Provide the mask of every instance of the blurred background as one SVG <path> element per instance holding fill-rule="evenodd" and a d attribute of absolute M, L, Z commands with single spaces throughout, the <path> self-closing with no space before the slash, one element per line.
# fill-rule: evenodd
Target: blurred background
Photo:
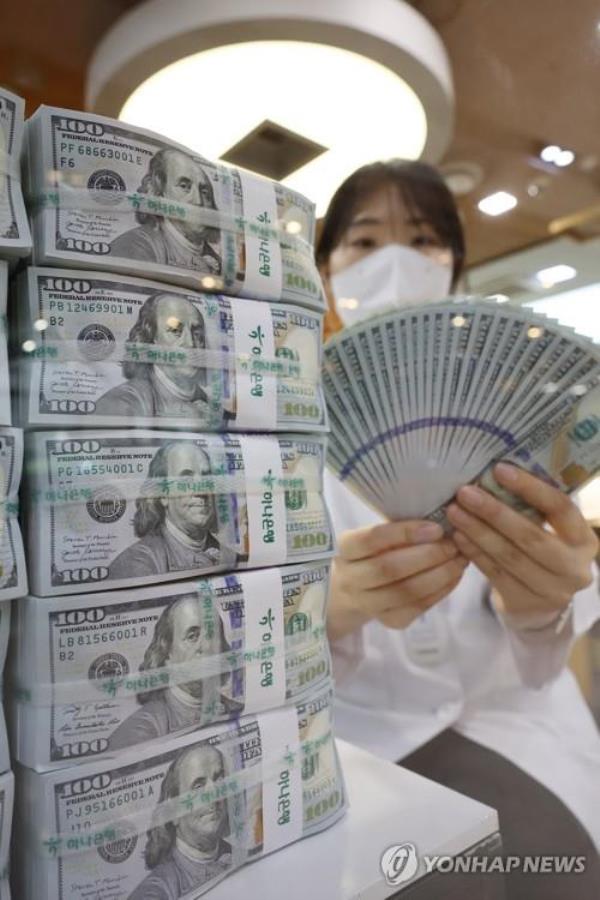
<path fill-rule="evenodd" d="M 139 44 L 142 8 L 155 6 L 135 0 L 21 0 L 0 10 L 0 83 L 26 98 L 28 116 L 42 103 L 74 109 L 89 108 L 164 132 L 211 158 L 219 157 L 283 179 L 313 196 L 322 212 L 332 189 L 355 164 L 393 155 L 422 156 L 439 166 L 458 203 L 466 231 L 468 254 L 464 290 L 534 306 L 600 341 L 600 63 L 600 6 L 596 0 L 483 0 L 389 0 L 420 14 L 441 40 L 441 51 L 416 30 L 405 48 L 385 47 L 368 34 L 361 44 L 343 23 L 337 28 L 349 57 L 314 49 L 323 38 L 303 32 L 300 20 L 275 36 L 291 42 L 313 40 L 294 57 L 291 45 L 283 48 L 283 69 L 275 56 L 269 61 L 259 47 L 244 46 L 253 36 L 251 14 L 269 4 L 247 1 L 248 21 L 235 31 L 213 28 L 211 41 L 201 47 L 198 75 L 186 68 L 191 51 L 189 44 L 179 47 L 180 62 L 174 62 L 177 36 L 155 37 L 156 55 Z M 600 723 L 600 630 L 577 645 L 572 664 Z M 582 504 L 588 520 L 600 527 L 600 480 L 583 491 Z M 244 98 L 245 117 L 223 116 L 224 96 Z M 376 5 L 348 1 L 347 10 L 370 19 Z M 200 18 L 206 4 L 172 0 L 171 12 L 195 6 Z M 310 117 L 293 99 L 297 85 L 311 103 Z M 339 10 L 344 4 L 304 1 L 307 15 L 317 6 Z M 184 89 L 193 77 L 199 78 L 197 91 Z M 368 59 L 351 58 L 363 45 Z M 263 89 L 244 83 L 254 75 Z"/>

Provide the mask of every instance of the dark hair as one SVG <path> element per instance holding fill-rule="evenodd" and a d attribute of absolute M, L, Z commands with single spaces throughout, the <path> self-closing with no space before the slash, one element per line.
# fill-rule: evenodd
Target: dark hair
<path fill-rule="evenodd" d="M 164 861 L 170 854 L 175 843 L 176 835 L 176 825 L 172 820 L 151 827 L 147 832 L 147 841 L 144 853 L 145 862 L 148 869 L 154 869 Z M 219 749 L 207 743 L 203 743 L 191 747 L 179 753 L 169 767 L 163 779 L 157 804 L 176 798 L 181 793 L 179 778 L 180 769 L 186 758 L 199 752 L 205 753 L 209 751 L 217 755 L 224 766 L 224 757 Z M 229 819 L 227 813 L 227 805 L 224 806 L 226 814 L 219 837 L 229 833 Z M 223 804 L 222 800 L 217 802 Z"/>
<path fill-rule="evenodd" d="M 130 330 L 127 340 L 127 344 L 151 344 L 155 342 L 157 330 L 157 323 L 158 305 L 163 298 L 174 297 L 179 299 L 180 295 L 164 291 L 155 294 L 147 299 L 139 310 L 137 320 Z M 153 363 L 143 363 L 127 360 L 122 363 L 122 370 L 125 378 L 130 379 L 137 377 L 149 377 L 150 372 L 153 367 Z M 200 316 L 203 338 L 202 347 L 206 347 L 205 323 L 203 314 L 197 309 Z"/>
<path fill-rule="evenodd" d="M 166 516 L 165 508 L 161 501 L 162 497 L 152 496 L 141 496 L 136 499 L 136 509 L 133 522 L 135 537 L 142 538 L 149 534 L 158 534 Z M 148 470 L 148 479 L 159 479 L 168 477 L 168 456 L 172 448 L 184 442 L 174 440 L 166 443 L 161 446 L 151 461 Z M 207 527 L 209 532 L 217 526 L 215 501 L 211 496 L 212 508 L 212 517 Z M 199 452 L 203 454 L 206 459 L 208 468 L 210 466 L 210 459 L 208 453 L 202 448 L 194 445 Z M 149 487 L 154 490 L 155 484 L 150 480 Z"/>
<path fill-rule="evenodd" d="M 318 266 L 326 263 L 334 249 L 338 246 L 362 197 L 382 186 L 392 186 L 398 189 L 408 209 L 417 213 L 428 222 L 443 245 L 451 250 L 453 257 L 453 271 L 452 286 L 455 287 L 464 267 L 465 247 L 463 230 L 452 194 L 436 169 L 426 163 L 396 159 L 377 162 L 359 168 L 342 183 L 331 200 L 324 218 L 321 232 L 316 248 L 316 259 Z"/>
<path fill-rule="evenodd" d="M 156 623 L 152 639 L 145 652 L 143 660 L 139 667 L 139 671 L 153 670 L 166 666 L 172 647 L 174 630 L 174 619 L 178 608 L 190 598 L 200 603 L 199 596 L 193 592 L 179 596 L 164 609 Z M 217 630 L 219 651 L 223 653 L 231 649 L 226 639 L 222 620 L 217 610 L 213 607 L 214 624 Z M 161 688 L 137 693 L 137 700 L 142 705 L 163 695 L 166 688 Z M 222 687 L 228 679 L 228 672 L 226 671 L 216 676 Z"/>
<path fill-rule="evenodd" d="M 206 176 L 205 168 L 193 156 L 175 148 L 166 147 L 156 152 L 149 162 L 148 171 L 144 176 L 137 192 L 159 197 L 164 196 L 167 180 L 167 160 L 169 156 L 178 154 L 194 161 Z M 135 217 L 139 225 L 150 225 L 154 229 L 164 217 L 153 212 L 143 212 L 137 211 Z M 207 235 L 206 240 L 214 243 L 220 240 L 220 229 L 211 227 L 206 229 Z M 207 175 L 207 180 L 210 196 L 209 208 L 216 210 L 217 206 L 215 199 L 213 186 Z"/>

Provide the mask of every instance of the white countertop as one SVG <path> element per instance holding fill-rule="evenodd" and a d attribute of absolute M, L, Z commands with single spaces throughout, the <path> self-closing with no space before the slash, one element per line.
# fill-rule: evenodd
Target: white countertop
<path fill-rule="evenodd" d="M 391 845 L 411 841 L 420 854 L 457 855 L 499 831 L 497 814 L 495 810 L 342 741 L 337 742 L 351 806 L 345 816 L 328 830 L 303 840 L 241 868 L 210 891 L 210 900 L 238 900 L 245 897 L 254 900 L 377 900 L 391 896 L 401 888 L 387 885 L 379 865 L 382 853 Z"/>

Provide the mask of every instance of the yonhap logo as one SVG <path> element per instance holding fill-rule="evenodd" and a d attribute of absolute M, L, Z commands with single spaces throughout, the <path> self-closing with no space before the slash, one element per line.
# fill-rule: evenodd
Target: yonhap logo
<path fill-rule="evenodd" d="M 398 845 L 392 845 L 385 850 L 381 858 L 380 865 L 383 873 L 388 884 L 394 886 L 401 884 L 410 880 L 414 877 L 418 870 L 419 862 L 415 845 L 409 842 Z"/>

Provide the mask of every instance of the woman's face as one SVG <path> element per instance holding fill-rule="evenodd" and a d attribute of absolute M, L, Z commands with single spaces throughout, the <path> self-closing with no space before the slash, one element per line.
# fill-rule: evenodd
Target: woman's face
<path fill-rule="evenodd" d="M 330 255 L 328 262 L 321 274 L 328 289 L 329 278 L 378 249 L 392 243 L 404 245 L 423 253 L 443 265 L 452 266 L 453 259 L 451 250 L 443 245 L 429 222 L 425 220 L 416 212 L 408 209 L 399 190 L 392 186 L 384 185 L 368 194 L 357 206 L 349 225 L 340 242 Z"/>

